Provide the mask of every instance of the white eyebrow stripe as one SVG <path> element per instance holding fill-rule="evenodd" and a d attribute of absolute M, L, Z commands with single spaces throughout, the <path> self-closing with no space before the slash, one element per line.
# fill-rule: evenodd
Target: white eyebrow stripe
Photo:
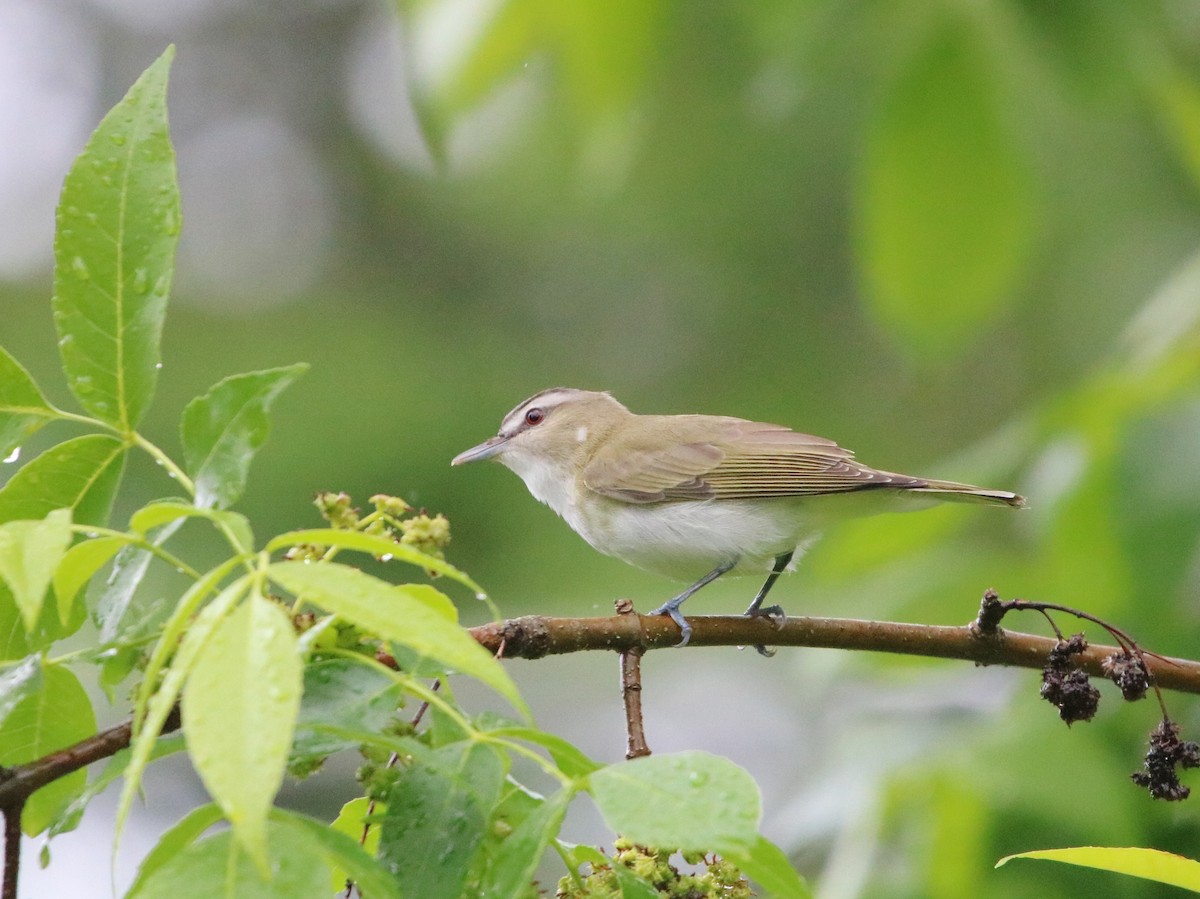
<path fill-rule="evenodd" d="M 503 420 L 500 429 L 500 433 L 510 433 L 522 424 L 526 410 L 532 407 L 538 407 L 549 410 L 578 395 L 582 391 L 572 388 L 549 388 L 525 400 L 508 413 Z"/>

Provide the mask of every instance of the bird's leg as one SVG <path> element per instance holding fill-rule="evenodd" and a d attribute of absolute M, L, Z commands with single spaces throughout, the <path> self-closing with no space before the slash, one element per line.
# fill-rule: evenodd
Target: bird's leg
<path fill-rule="evenodd" d="M 750 617 L 767 617 L 781 626 L 786 622 L 786 615 L 780 605 L 774 605 L 764 608 L 761 604 L 781 573 L 786 569 L 794 554 L 794 550 L 777 556 L 771 572 L 744 614 Z M 775 655 L 775 650 L 769 650 L 763 645 L 759 644 L 754 647 L 759 654 L 768 657 Z"/>
<path fill-rule="evenodd" d="M 778 578 L 790 562 L 794 554 L 794 550 L 777 556 L 771 572 L 744 614 L 750 617 L 769 617 L 781 624 L 786 622 L 786 615 L 780 605 L 773 605 L 762 609 L 762 603 Z"/>
<path fill-rule="evenodd" d="M 682 637 L 677 646 L 684 646 L 689 642 L 692 629 L 678 609 L 691 595 L 733 568 L 737 560 L 735 559 L 718 566 L 679 594 L 648 614 L 653 615 L 668 615 L 680 628 Z"/>

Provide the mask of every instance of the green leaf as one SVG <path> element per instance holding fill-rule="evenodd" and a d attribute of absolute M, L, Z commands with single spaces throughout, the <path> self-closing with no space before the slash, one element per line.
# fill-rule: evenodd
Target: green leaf
<path fill-rule="evenodd" d="M 55 509 L 68 508 L 73 511 L 72 519 L 79 525 L 103 525 L 107 521 L 109 510 L 123 469 L 126 447 L 120 440 L 106 435 L 88 435 L 63 442 L 51 448 L 26 464 L 0 489 L 0 521 L 41 519 Z"/>
<path fill-rule="evenodd" d="M 73 673 L 61 665 L 43 664 L 39 689 L 20 699 L 0 725 L 0 765 L 10 767 L 28 762 L 69 746 L 94 734 L 96 730 L 95 716 L 88 696 Z M 29 836 L 42 832 L 86 786 L 86 771 L 81 769 L 57 779 L 34 792 L 26 803 L 22 815 L 22 829 Z"/>
<path fill-rule="evenodd" d="M 310 529 L 288 532 L 271 539 L 265 548 L 269 553 L 303 544 L 314 544 L 364 552 L 381 559 L 405 562 L 446 576 L 468 587 L 482 597 L 484 590 L 468 576 L 444 561 L 424 553 L 412 547 L 379 536 L 356 531 L 331 529 Z"/>
<path fill-rule="evenodd" d="M 55 604 L 44 603 L 34 632 L 27 632 L 21 612 L 11 591 L 4 581 L 0 579 L 0 660 L 16 660 L 49 647 L 58 641 L 76 632 L 86 622 L 86 610 L 79 604 L 73 607 L 66 625 L 60 621 Z"/>
<path fill-rule="evenodd" d="M 305 816 L 277 809 L 272 814 L 272 824 L 274 829 L 290 830 L 307 837 L 316 853 L 320 855 L 332 871 L 341 870 L 358 885 L 359 895 L 373 899 L 400 899 L 401 895 L 392 876 L 374 858 L 370 846 L 365 849 L 359 845 L 359 835 L 349 836 L 333 827 Z"/>
<path fill-rule="evenodd" d="M 745 770 L 723 758 L 697 751 L 654 755 L 604 767 L 589 776 L 589 789 L 608 827 L 640 845 L 673 847 L 686 851 L 747 852 L 757 844 L 761 802 L 758 786 Z"/>
<path fill-rule="evenodd" d="M 157 527 L 181 519 L 193 517 L 204 518 L 225 529 L 232 536 L 236 551 L 248 553 L 253 550 L 254 542 L 252 530 L 248 520 L 242 515 L 238 513 L 198 507 L 189 503 L 173 500 L 164 500 L 148 504 L 133 514 L 130 519 L 130 529 L 136 533 L 144 534 Z"/>
<path fill-rule="evenodd" d="M 351 839 L 373 860 L 377 854 L 380 835 L 380 828 L 375 818 L 383 816 L 386 812 L 386 804 L 376 801 L 372 807 L 371 799 L 365 797 L 358 797 L 343 804 L 336 819 L 330 824 L 330 829 Z M 346 881 L 353 878 L 349 871 L 339 865 L 334 867 L 331 872 L 331 889 L 336 892 L 346 889 Z M 370 822 L 366 821 L 369 812 L 372 818 Z"/>
<path fill-rule="evenodd" d="M 370 899 L 401 899 L 401 895 L 385 870 L 349 838 L 306 816 L 280 811 L 273 812 L 267 824 L 270 852 L 268 879 L 250 859 L 228 830 L 193 842 L 212 823 L 217 811 L 210 805 L 189 815 L 165 836 L 147 858 L 125 899 L 305 899 L 330 896 L 329 881 L 331 867 L 343 865 Z"/>
<path fill-rule="evenodd" d="M 490 728 L 486 731 L 492 735 L 510 737 L 534 743 L 545 748 L 561 772 L 568 777 L 575 778 L 585 777 L 602 767 L 568 741 L 556 735 L 530 727 L 504 725 L 496 728 Z"/>
<path fill-rule="evenodd" d="M 491 812 L 499 795 L 505 771 L 504 757 L 489 745 L 467 741 L 438 749 L 428 758 L 402 769 L 386 797 L 387 813 L 382 822 L 379 851 L 382 863 L 394 874 L 403 894 L 424 899 L 458 899 L 475 856 L 484 837 Z"/>
<path fill-rule="evenodd" d="M 1010 298 L 1028 256 L 1034 222 L 1033 187 L 1025 161 L 1005 122 L 985 42 L 966 25 L 947 24 L 896 79 L 867 138 L 860 179 L 858 251 L 871 306 L 883 330 L 900 336 L 915 352 L 931 358 L 959 351 L 995 317 Z"/>
<path fill-rule="evenodd" d="M 19 703 L 39 689 L 42 669 L 40 655 L 30 655 L 16 664 L 6 668 L 0 676 L 0 726 L 12 711 Z"/>
<path fill-rule="evenodd" d="M 216 805 L 210 803 L 191 810 L 178 822 L 166 831 L 140 864 L 137 875 L 127 895 L 131 897 L 138 895 L 147 879 L 197 840 L 203 833 L 222 819 L 221 811 Z"/>
<path fill-rule="evenodd" d="M 165 611 L 165 603 L 156 597 L 138 606 L 134 606 L 134 598 L 153 557 L 151 551 L 131 544 L 118 551 L 109 577 L 99 590 L 89 597 L 93 618 L 98 627 L 100 642 L 105 643 L 136 639 L 157 627 L 159 614 Z M 182 524 L 181 518 L 163 526 L 151 541 L 159 547 L 172 537 Z"/>
<path fill-rule="evenodd" d="M 101 122 L 67 175 L 57 212 L 53 308 L 63 366 L 71 390 L 87 412 L 127 433 L 133 431 L 150 402 L 157 382 L 161 335 L 180 225 L 180 210 L 173 149 L 169 139 L 166 109 L 168 70 L 175 49 L 170 48 L 142 74 L 126 95 Z"/>
<path fill-rule="evenodd" d="M 329 867 L 320 849 L 308 835 L 298 829 L 271 825 L 269 829 L 269 877 L 247 854 L 238 840 L 228 831 L 217 833 L 182 848 L 142 879 L 126 895 L 126 899 L 284 899 L 322 899 L 330 895 L 328 889 Z"/>
<path fill-rule="evenodd" d="M 395 720 L 397 710 L 402 703 L 403 689 L 388 673 L 349 658 L 338 657 L 314 662 L 305 667 L 303 693 L 292 751 L 292 762 L 326 756 L 338 751 L 356 746 L 359 741 L 342 736 L 340 732 L 357 729 L 380 730 Z"/>
<path fill-rule="evenodd" d="M 40 429 L 49 420 L 57 415 L 42 394 L 29 374 L 7 351 L 0 347 L 0 458 L 6 457 L 25 440 Z"/>
<path fill-rule="evenodd" d="M 216 628 L 197 658 L 182 695 L 182 719 L 191 758 L 207 789 L 231 823 L 238 839 L 263 870 L 267 870 L 266 820 L 274 798 L 282 784 L 302 691 L 302 667 L 290 618 L 277 603 L 254 594 Z"/>
<path fill-rule="evenodd" d="M 196 506 L 224 508 L 233 504 L 243 492 L 253 456 L 266 440 L 269 429 L 267 413 L 276 396 L 309 368 L 305 363 L 286 367 L 231 376 L 217 383 L 208 393 L 191 401 L 184 410 L 181 425 L 182 440 L 188 471 L 195 481 Z"/>
<path fill-rule="evenodd" d="M 806 883 L 792 866 L 785 853 L 764 837 L 759 836 L 753 845 L 747 850 L 740 850 L 735 847 L 728 847 L 721 853 L 725 859 L 736 865 L 741 871 L 764 889 L 765 895 L 782 899 L 810 899 L 812 894 Z"/>
<path fill-rule="evenodd" d="M 439 41 L 438 14 L 427 5 L 401 3 L 416 62 L 410 74 L 414 76 L 413 100 L 425 138 L 436 161 L 444 164 L 447 136 L 458 118 L 498 92 L 514 75 L 527 69 L 530 63 L 549 57 L 548 72 L 576 131 L 611 139 L 616 125 L 624 119 L 644 85 L 652 62 L 664 42 L 665 4 L 633 0 L 612 0 L 606 4 L 542 3 L 535 0 L 503 0 L 488 7 L 487 16 L 451 48 Z M 425 59 L 436 59 L 436 65 L 420 65 Z"/>
<path fill-rule="evenodd" d="M 464 630 L 430 607 L 423 591 L 389 584 L 355 569 L 332 563 L 311 564 L 294 561 L 273 564 L 267 569 L 270 579 L 289 591 L 386 640 L 392 641 L 483 681 L 509 700 L 515 708 L 528 716 L 528 709 L 505 669 Z"/>
<path fill-rule="evenodd" d="M 249 589 L 249 576 L 240 578 L 229 585 L 192 620 L 176 650 L 176 642 L 185 620 L 182 611 L 191 612 L 237 560 L 232 560 L 210 572 L 185 595 L 154 650 L 135 704 L 133 737 L 130 747 L 131 753 L 116 813 L 114 851 L 140 785 L 142 775 L 165 723 L 174 708 L 185 681 L 214 632 Z M 158 676 L 172 650 L 171 665 L 159 683 Z M 147 691 L 156 688 L 155 692 L 150 696 Z"/>
<path fill-rule="evenodd" d="M 69 621 L 77 592 L 129 541 L 120 536 L 106 536 L 80 542 L 67 551 L 54 572 L 53 581 L 60 620 L 64 624 Z"/>
<path fill-rule="evenodd" d="M 621 864 L 612 864 L 611 869 L 614 876 L 620 888 L 621 899 L 661 899 L 661 893 L 652 884 L 633 873 L 633 871 Z M 611 864 L 606 859 L 605 864 Z"/>
<path fill-rule="evenodd" d="M 0 576 L 8 585 L 20 611 L 28 633 L 33 632 L 38 623 L 44 599 L 55 570 L 66 552 L 72 538 L 70 512 L 67 508 L 51 512 L 41 521 L 11 521 L 0 524 Z"/>
<path fill-rule="evenodd" d="M 504 841 L 501 851 L 488 874 L 483 894 L 487 896 L 515 896 L 528 887 L 547 848 L 557 835 L 569 804 L 577 791 L 574 786 L 564 786 L 544 801 L 523 820 Z"/>
<path fill-rule="evenodd" d="M 1125 874 L 1147 880 L 1183 888 L 1195 892 L 1200 892 L 1200 862 L 1192 859 L 1154 849 L 1140 848 L 1079 847 L 1032 851 L 1006 856 L 996 863 L 996 868 L 1013 859 L 1043 859 Z"/>

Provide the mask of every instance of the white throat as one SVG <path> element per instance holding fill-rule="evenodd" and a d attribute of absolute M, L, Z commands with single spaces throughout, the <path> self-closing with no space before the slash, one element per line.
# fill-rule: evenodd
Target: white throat
<path fill-rule="evenodd" d="M 502 454 L 499 460 L 522 479 L 533 496 L 550 507 L 576 529 L 577 514 L 574 471 L 564 462 L 558 464 L 545 458 L 521 451 L 510 451 Z"/>

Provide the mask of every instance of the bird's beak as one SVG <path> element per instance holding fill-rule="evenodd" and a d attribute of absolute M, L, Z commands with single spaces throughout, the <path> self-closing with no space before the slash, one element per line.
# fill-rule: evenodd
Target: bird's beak
<path fill-rule="evenodd" d="M 505 446 L 508 438 L 499 435 L 489 439 L 482 443 L 457 455 L 451 462 L 452 467 L 474 461 L 492 458 L 498 454 Z"/>

